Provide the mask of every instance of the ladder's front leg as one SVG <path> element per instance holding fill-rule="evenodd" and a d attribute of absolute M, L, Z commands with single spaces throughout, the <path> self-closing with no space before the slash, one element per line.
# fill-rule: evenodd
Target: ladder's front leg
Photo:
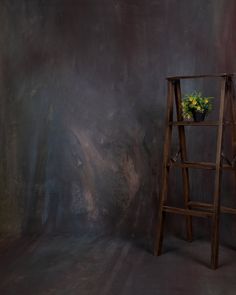
<path fill-rule="evenodd" d="M 184 167 L 183 169 L 182 167 L 183 188 L 184 200 L 185 208 L 187 209 L 191 209 L 189 205 L 190 197 L 189 173 L 188 168 Z M 183 162 L 187 161 L 187 152 L 186 139 L 184 126 L 178 126 L 180 149 L 181 162 Z M 178 121 L 183 121 L 182 108 L 181 106 L 182 100 L 180 81 L 181 80 L 176 80 L 175 87 L 175 97 L 176 105 L 177 117 Z M 191 242 L 192 240 L 192 217 L 190 216 L 186 216 L 186 226 L 187 240 Z"/>
<path fill-rule="evenodd" d="M 163 211 L 163 207 L 165 202 L 166 194 L 167 194 L 168 182 L 169 168 L 167 167 L 163 168 L 165 169 L 164 173 L 163 178 L 162 190 L 160 200 L 158 218 L 158 222 L 157 227 L 158 225 L 157 232 L 156 240 L 155 242 L 154 255 L 157 256 L 161 255 L 162 249 L 163 240 L 164 232 L 164 225 L 166 214 L 167 213 Z"/>
<path fill-rule="evenodd" d="M 167 105 L 165 133 L 164 147 L 163 154 L 163 160 L 162 179 L 160 195 L 160 200 L 158 213 L 158 220 L 156 236 L 154 248 L 154 255 L 160 255 L 161 253 L 163 239 L 164 225 L 165 217 L 166 213 L 163 210 L 163 206 L 164 206 L 167 195 L 168 188 L 169 166 L 168 167 L 170 156 L 170 152 L 172 132 L 172 125 L 170 124 L 173 119 L 173 100 L 174 90 L 173 81 L 168 80 L 168 88 Z"/>

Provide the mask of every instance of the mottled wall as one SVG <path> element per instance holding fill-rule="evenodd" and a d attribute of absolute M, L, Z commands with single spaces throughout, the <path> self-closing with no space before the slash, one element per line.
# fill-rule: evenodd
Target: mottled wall
<path fill-rule="evenodd" d="M 132 233 L 151 234 L 155 203 L 155 199 L 151 193 L 156 178 L 158 190 L 161 168 L 166 87 L 165 76 L 179 74 L 210 73 L 235 70 L 234 54 L 236 49 L 235 30 L 236 1 L 213 0 L 209 1 L 145 0 L 19 0 L 5 1 L 1 0 L 0 5 L 0 138 L 0 231 L 4 234 L 13 234 L 62 231 L 79 233 L 85 230 L 119 231 Z M 204 82 L 199 85 L 209 93 L 214 93 L 212 81 L 208 87 Z M 196 176 L 195 193 L 201 187 L 202 175 Z M 212 139 L 204 147 L 204 156 L 212 145 Z M 190 82 L 185 88 L 189 90 L 196 86 Z M 192 135 L 190 145 L 195 146 Z"/>

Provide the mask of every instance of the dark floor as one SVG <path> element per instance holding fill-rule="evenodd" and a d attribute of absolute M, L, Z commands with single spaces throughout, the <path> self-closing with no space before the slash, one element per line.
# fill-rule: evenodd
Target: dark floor
<path fill-rule="evenodd" d="M 118 238 L 85 236 L 81 238 L 63 236 L 43 237 L 37 239 L 14 241 L 10 241 L 8 246 L 4 240 L 0 242 L 1 259 L 0 276 L 1 274 L 0 295 L 11 294 L 48 294 L 111 295 L 145 295 L 159 294 L 164 295 L 190 294 L 195 295 L 236 295 L 236 249 L 221 247 L 220 268 L 216 271 L 209 269 L 209 242 L 197 241 L 190 243 L 173 238 L 165 239 L 165 253 L 160 257 L 154 257 L 143 247 L 138 245 L 132 241 L 126 241 Z"/>

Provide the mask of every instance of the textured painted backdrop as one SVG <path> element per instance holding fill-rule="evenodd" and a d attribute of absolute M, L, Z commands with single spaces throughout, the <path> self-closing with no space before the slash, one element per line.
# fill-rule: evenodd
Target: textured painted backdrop
<path fill-rule="evenodd" d="M 236 64 L 234 56 L 236 51 L 236 8 L 235 1 L 211 0 L 192 1 L 188 0 L 154 0 L 150 1 L 138 0 L 17 0 L 7 1 L 1 0 L 0 5 L 0 192 L 0 233 L 18 235 L 23 233 L 52 232 L 115 231 L 144 236 L 151 235 L 156 202 L 152 192 L 155 185 L 159 190 L 163 140 L 163 129 L 166 93 L 166 83 L 164 79 L 166 75 L 209 73 L 234 71 Z M 207 142 L 200 131 L 189 137 L 189 149 L 199 158 L 210 156 L 214 139 L 207 130 Z M 208 176 L 198 173 L 191 184 L 195 198 L 209 200 L 211 191 Z M 223 217 L 223 235 L 229 238 L 235 234 L 236 222 L 229 217 Z M 197 85 L 191 82 L 185 85 L 186 91 L 199 87 L 209 95 L 216 94 L 211 80 L 208 86 L 204 81 Z M 235 193 L 230 186 L 235 180 L 229 175 L 224 186 L 228 193 L 229 201 L 236 206 Z M 172 217 L 175 230 L 182 231 L 184 225 L 181 218 Z M 200 235 L 203 230 L 206 221 L 195 221 Z M 174 192 L 180 192 L 178 181 L 173 177 Z"/>

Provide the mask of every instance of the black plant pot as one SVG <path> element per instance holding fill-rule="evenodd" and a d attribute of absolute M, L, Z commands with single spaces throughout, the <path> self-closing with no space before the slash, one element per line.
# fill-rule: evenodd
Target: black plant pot
<path fill-rule="evenodd" d="M 199 122 L 204 121 L 206 114 L 206 112 L 194 111 L 193 114 L 193 118 L 195 122 Z"/>

